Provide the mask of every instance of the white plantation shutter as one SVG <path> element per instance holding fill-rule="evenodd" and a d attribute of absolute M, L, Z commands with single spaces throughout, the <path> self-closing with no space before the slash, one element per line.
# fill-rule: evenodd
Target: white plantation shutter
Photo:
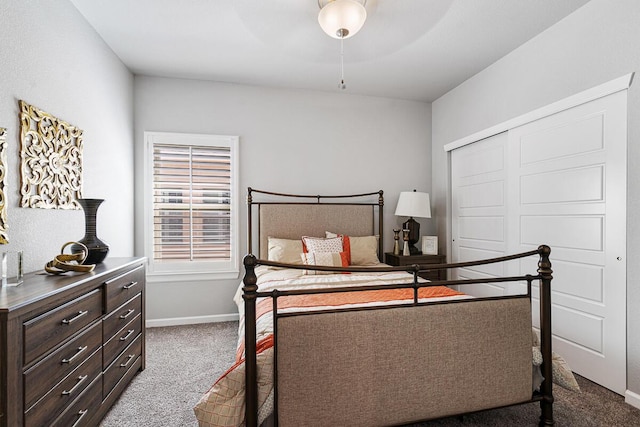
<path fill-rule="evenodd" d="M 148 133 L 147 138 L 151 170 L 151 236 L 150 251 L 147 255 L 156 267 L 156 271 L 176 272 L 209 270 L 237 266 L 236 229 L 236 213 L 234 207 L 236 202 L 234 161 L 236 137 L 225 137 L 183 134 Z M 177 267 L 177 264 L 191 263 L 191 267 Z"/>

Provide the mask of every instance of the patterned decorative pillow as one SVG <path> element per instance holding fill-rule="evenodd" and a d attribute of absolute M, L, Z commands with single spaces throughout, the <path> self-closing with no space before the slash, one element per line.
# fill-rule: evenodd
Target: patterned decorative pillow
<path fill-rule="evenodd" d="M 299 254 L 303 251 L 302 242 L 299 240 L 284 239 L 280 238 L 268 237 L 268 260 L 278 262 L 300 265 L 302 264 Z"/>
<path fill-rule="evenodd" d="M 303 236 L 302 239 L 303 252 L 318 253 L 338 253 L 343 252 L 343 238 L 339 236 L 331 238 L 324 238 Z"/>
<path fill-rule="evenodd" d="M 344 240 L 344 246 L 346 251 L 347 241 L 349 245 L 350 261 L 350 265 L 361 266 L 376 265 L 380 263 L 378 256 L 378 236 L 342 236 Z M 326 231 L 325 234 L 327 238 L 341 236 L 337 234 Z"/>
<path fill-rule="evenodd" d="M 347 267 L 348 265 L 345 252 L 309 252 L 300 254 L 303 264 L 307 265 L 320 266 L 343 267 Z M 305 270 L 304 274 L 312 275 L 317 274 L 332 274 L 330 272 L 311 270 Z"/>
<path fill-rule="evenodd" d="M 558 354 L 556 352 L 552 352 L 552 374 L 553 382 L 569 390 L 579 392 L 581 391 L 579 386 L 567 362 Z M 533 354 L 533 366 L 537 368 L 542 364 L 543 358 L 539 346 L 532 346 Z M 537 386 L 538 388 L 543 378 L 541 374 L 538 374 L 540 379 Z M 534 370 L 534 380 L 536 373 Z M 534 381 L 534 386 L 536 385 Z"/>
<path fill-rule="evenodd" d="M 569 390 L 580 392 L 580 388 L 568 364 L 561 356 L 554 352 L 552 352 L 552 370 L 553 382 Z"/>
<path fill-rule="evenodd" d="M 535 346 L 539 347 L 541 343 L 540 344 L 540 340 L 538 334 L 535 329 L 532 328 L 532 344 L 535 348 Z"/>

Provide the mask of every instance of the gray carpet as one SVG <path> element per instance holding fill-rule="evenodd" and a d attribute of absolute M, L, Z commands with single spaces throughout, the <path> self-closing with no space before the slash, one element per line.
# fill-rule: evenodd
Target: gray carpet
<path fill-rule="evenodd" d="M 146 370 L 135 377 L 131 384 L 102 422 L 102 427 L 158 427 L 197 426 L 192 408 L 215 380 L 233 364 L 237 337 L 237 322 L 220 323 L 147 329 L 147 349 Z M 587 427 L 640 426 L 640 410 L 624 403 L 624 398 L 583 378 L 577 377 L 582 393 L 571 392 L 554 386 L 554 415 L 558 426 Z M 451 418 L 417 424 L 413 427 L 494 426 L 536 426 L 540 412 L 538 404 L 528 404 L 469 415 L 462 418 Z"/>
<path fill-rule="evenodd" d="M 193 408 L 200 398 L 210 387 L 235 361 L 235 351 L 237 340 L 237 322 L 220 323 L 156 328 L 147 328 L 146 355 L 146 369 L 137 375 L 104 419 L 101 425 L 105 427 L 130 427 L 197 426 Z"/>

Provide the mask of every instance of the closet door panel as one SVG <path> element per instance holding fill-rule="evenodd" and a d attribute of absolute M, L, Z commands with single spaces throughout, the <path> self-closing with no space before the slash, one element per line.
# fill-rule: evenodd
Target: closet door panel
<path fill-rule="evenodd" d="M 572 108 L 513 129 L 509 131 L 507 186 L 510 196 L 507 201 L 507 230 L 508 252 L 528 251 L 543 243 L 552 247 L 551 259 L 553 264 L 552 303 L 554 350 L 565 358 L 574 371 L 619 393 L 624 393 L 626 388 L 626 120 L 626 90 Z M 538 290 L 534 285 L 534 312 L 537 316 Z"/>
<path fill-rule="evenodd" d="M 452 262 L 460 262 L 502 256 L 506 254 L 506 187 L 505 182 L 507 133 L 502 133 L 453 151 L 452 156 L 452 207 L 455 220 L 452 223 Z M 506 275 L 504 263 L 486 266 L 463 268 L 452 272 L 453 278 L 485 278 Z M 497 283 L 467 286 L 460 290 L 475 296 L 485 296 L 504 295 L 507 291 L 506 284 Z"/>

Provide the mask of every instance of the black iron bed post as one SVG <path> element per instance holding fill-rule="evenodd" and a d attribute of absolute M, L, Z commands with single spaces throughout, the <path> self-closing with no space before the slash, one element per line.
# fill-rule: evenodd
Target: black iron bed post
<path fill-rule="evenodd" d="M 378 232 L 379 236 L 378 241 L 378 254 L 379 260 L 384 261 L 384 247 L 383 224 L 384 214 L 383 216 L 384 203 L 383 190 L 379 190 L 378 195 L 379 193 L 378 202 L 379 207 L 378 220 L 379 224 L 378 225 Z"/>
<path fill-rule="evenodd" d="M 247 201 L 247 224 L 249 225 L 247 228 L 247 253 L 250 254 L 252 253 L 252 226 L 251 228 L 252 220 L 252 188 L 248 186 Z"/>
<path fill-rule="evenodd" d="M 542 400 L 540 401 L 541 411 L 539 426 L 550 426 L 555 424 L 553 417 L 553 402 L 554 400 L 552 388 L 552 340 L 551 317 L 551 286 L 552 274 L 551 263 L 549 257 L 551 250 L 549 246 L 541 245 L 538 249 L 540 256 L 538 264 L 538 273 L 540 277 L 540 313 L 541 351 L 543 358 L 543 362 L 541 367 L 544 380 L 541 386 Z"/>
<path fill-rule="evenodd" d="M 245 382 L 246 390 L 245 423 L 246 427 L 257 427 L 258 399 L 257 377 L 256 332 L 256 321 L 257 277 L 255 273 L 255 268 L 257 264 L 257 260 L 254 255 L 250 254 L 245 256 L 243 261 L 245 270 L 243 293 L 245 316 L 245 335 L 244 339 L 245 343 Z"/>

